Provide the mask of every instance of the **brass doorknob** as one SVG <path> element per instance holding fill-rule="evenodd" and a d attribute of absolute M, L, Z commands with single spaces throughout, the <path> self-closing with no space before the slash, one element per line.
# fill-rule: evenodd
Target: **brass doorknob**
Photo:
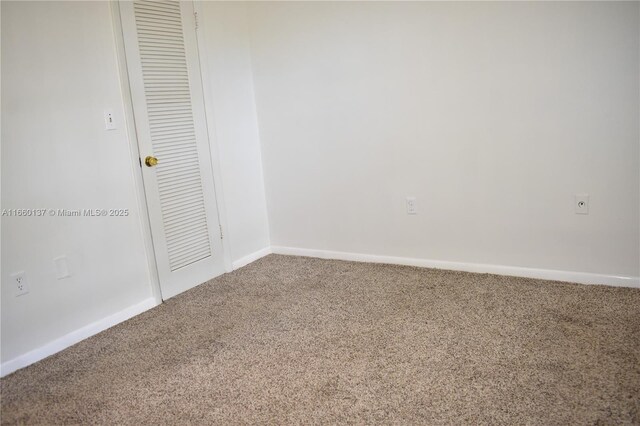
<path fill-rule="evenodd" d="M 157 165 L 158 163 L 158 159 L 155 157 L 151 156 L 147 156 L 145 159 L 145 165 L 149 167 L 153 167 Z"/>

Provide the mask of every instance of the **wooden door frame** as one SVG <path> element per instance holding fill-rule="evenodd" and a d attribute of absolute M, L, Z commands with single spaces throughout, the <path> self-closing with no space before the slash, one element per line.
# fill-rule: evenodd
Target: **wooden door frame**
<path fill-rule="evenodd" d="M 162 296 L 155 251 L 153 244 L 150 219 L 143 181 L 139 147 L 136 130 L 132 99 L 125 50 L 123 30 L 120 14 L 119 0 L 109 0 L 117 57 L 124 114 L 124 121 L 123 125 L 126 130 L 131 156 L 131 163 L 133 170 L 135 190 L 140 217 L 140 227 L 143 238 L 152 294 L 158 304 L 162 303 Z M 198 30 L 196 30 L 197 45 L 204 98 L 204 105 L 210 154 L 210 159 L 213 175 L 215 195 L 219 222 L 223 236 L 221 241 L 225 272 L 232 272 L 232 268 L 226 210 L 222 188 L 218 145 L 214 133 L 214 120 L 211 113 L 213 100 L 210 91 L 210 84 L 207 78 L 205 62 L 203 58 L 203 42 Z M 195 11 L 201 16 L 199 2 L 193 2 Z"/>

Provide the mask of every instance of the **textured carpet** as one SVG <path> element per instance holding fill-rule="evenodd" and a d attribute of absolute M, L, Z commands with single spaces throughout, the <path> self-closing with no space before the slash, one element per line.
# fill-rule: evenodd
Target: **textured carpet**
<path fill-rule="evenodd" d="M 2 424 L 221 424 L 256 423 L 281 424 L 319 423 L 382 424 L 640 424 L 640 289 L 587 286 L 500 276 L 271 255 L 235 272 L 224 275 L 172 299 L 158 307 L 1 380 Z"/>

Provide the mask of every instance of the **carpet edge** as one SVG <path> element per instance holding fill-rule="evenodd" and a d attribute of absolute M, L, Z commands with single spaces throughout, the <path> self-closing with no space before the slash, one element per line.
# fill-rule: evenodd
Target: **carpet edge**
<path fill-rule="evenodd" d="M 271 252 L 275 254 L 302 256 L 337 260 L 400 265 L 478 273 L 483 273 L 558 281 L 592 285 L 605 285 L 619 287 L 640 288 L 640 277 L 611 275 L 582 272 L 545 269 L 511 266 L 473 263 L 389 256 L 325 250 L 280 246 L 271 246 Z"/>

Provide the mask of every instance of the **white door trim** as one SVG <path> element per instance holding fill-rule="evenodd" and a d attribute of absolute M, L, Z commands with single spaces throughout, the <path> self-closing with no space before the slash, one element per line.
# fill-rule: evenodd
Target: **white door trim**
<path fill-rule="evenodd" d="M 223 236 L 222 242 L 225 271 L 229 272 L 233 271 L 230 244 L 230 240 L 226 206 L 223 188 L 220 158 L 217 140 L 215 122 L 215 114 L 213 96 L 213 92 L 207 60 L 207 56 L 206 39 L 203 35 L 203 21 L 202 2 L 198 1 L 193 1 L 194 10 L 198 17 L 198 24 L 196 30 L 196 46 L 200 60 L 199 60 L 201 80 L 205 107 L 205 115 L 210 147 L 211 165 L 213 171 L 214 187 L 216 195 L 218 211 L 218 218 L 221 228 Z"/>
<path fill-rule="evenodd" d="M 142 171 L 140 164 L 140 155 L 136 132 L 133 110 L 125 52 L 123 31 L 120 16 L 119 2 L 115 0 L 110 2 L 119 74 L 124 113 L 124 122 L 131 154 L 131 163 L 133 170 L 137 203 L 140 214 L 140 228 L 142 233 L 147 261 L 147 265 L 151 281 L 152 294 L 158 304 L 162 303 L 162 298 L 160 284 L 151 233 L 151 228 L 143 183 Z"/>

